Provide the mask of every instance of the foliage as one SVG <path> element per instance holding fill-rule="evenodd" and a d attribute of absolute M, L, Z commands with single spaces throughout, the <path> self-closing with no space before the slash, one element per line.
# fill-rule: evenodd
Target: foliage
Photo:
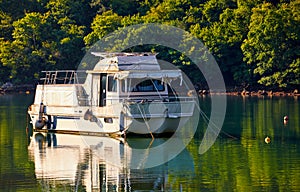
<path fill-rule="evenodd" d="M 299 13 L 300 0 L 257 1 L 243 0 L 147 0 L 142 2 L 135 0 L 39 0 L 35 1 L 27 0 L 21 2 L 2 0 L 0 4 L 1 31 L 0 36 L 1 45 L 0 52 L 0 81 L 30 82 L 38 77 L 41 70 L 60 69 L 74 69 L 79 63 L 86 49 L 105 36 L 114 31 L 130 25 L 145 23 L 161 23 L 175 26 L 187 31 L 200 39 L 209 49 L 218 63 L 228 85 L 250 86 L 260 84 L 274 88 L 289 87 L 300 84 L 299 71 L 300 20 Z M 138 46 L 126 51 L 151 51 L 160 52 L 159 57 L 178 66 L 190 76 L 194 83 L 203 84 L 204 80 L 193 67 L 188 59 L 180 52 L 156 45 L 147 45 L 142 47 Z"/>
<path fill-rule="evenodd" d="M 87 45 L 91 45 L 98 41 L 101 38 L 118 29 L 121 25 L 121 21 L 122 17 L 115 13 L 110 10 L 105 12 L 100 15 L 96 15 L 93 22 L 92 21 L 91 27 L 93 31 L 84 38 L 85 42 Z"/>
<path fill-rule="evenodd" d="M 3 81 L 11 80 L 15 83 L 29 83 L 36 79 L 39 75 L 40 71 L 44 70 L 74 68 L 74 63 L 78 64 L 83 54 L 81 47 L 84 47 L 83 39 L 85 26 L 76 25 L 77 21 L 70 18 L 72 15 L 65 14 L 65 11 L 71 11 L 66 4 L 58 4 L 54 1 L 50 1 L 45 6 L 45 13 L 35 12 L 25 13 L 24 17 L 21 18 L 12 22 L 12 38 L 7 37 L 3 37 L 0 55 L 2 65 L 10 69 L 9 77 L 1 77 Z"/>
<path fill-rule="evenodd" d="M 254 74 L 257 74 L 259 79 L 258 82 L 268 86 L 274 86 L 285 87 L 291 84 L 299 82 L 299 71 L 300 67 L 299 62 L 300 51 L 299 53 L 300 43 L 300 32 L 299 28 L 300 24 L 299 16 L 300 12 L 300 4 L 292 3 L 288 5 L 286 4 L 282 4 L 277 6 L 267 3 L 255 8 L 251 17 L 251 22 L 249 26 L 249 31 L 247 37 L 244 42 L 242 48 L 245 56 L 244 58 L 247 63 L 254 66 Z"/>
<path fill-rule="evenodd" d="M 236 81 L 242 84 L 250 83 L 250 73 L 244 63 L 242 59 L 243 57 L 242 52 L 240 47 L 243 40 L 246 36 L 248 31 L 247 25 L 248 26 L 251 10 L 247 7 L 241 6 L 238 9 L 226 8 L 223 12 L 219 17 L 220 18 L 218 22 L 213 22 L 208 26 L 201 28 L 199 24 L 195 25 L 192 31 L 192 33 L 196 35 L 203 40 L 205 45 L 208 46 L 215 57 L 225 77 L 225 80 L 228 82 Z"/>

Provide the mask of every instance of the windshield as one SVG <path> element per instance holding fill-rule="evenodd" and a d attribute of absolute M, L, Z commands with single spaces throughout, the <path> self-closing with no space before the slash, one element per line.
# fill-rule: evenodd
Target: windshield
<path fill-rule="evenodd" d="M 155 79 L 145 79 L 129 78 L 131 79 L 122 80 L 122 92 L 150 92 L 165 91 L 165 87 L 163 82 L 159 80 Z"/>

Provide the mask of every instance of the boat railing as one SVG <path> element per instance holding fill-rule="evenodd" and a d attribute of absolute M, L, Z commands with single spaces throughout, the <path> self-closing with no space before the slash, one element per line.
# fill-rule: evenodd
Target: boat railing
<path fill-rule="evenodd" d="M 116 101 L 126 103 L 132 103 L 149 102 L 173 102 L 178 101 L 176 102 L 190 101 L 194 101 L 195 99 L 195 97 L 185 96 L 180 96 L 176 97 L 174 96 L 170 96 L 172 97 L 167 97 L 161 98 L 161 97 L 137 98 L 139 97 L 133 98 L 117 98 L 119 97 L 111 98 L 105 98 L 106 102 L 109 101 L 114 102 L 112 101 Z"/>
<path fill-rule="evenodd" d="M 181 116 L 188 116 L 192 115 L 193 111 L 193 107 L 195 103 L 195 98 L 193 97 L 174 97 L 170 98 L 158 100 L 156 99 L 154 100 L 129 100 L 125 99 L 123 102 L 123 114 L 138 118 L 143 117 L 143 118 L 147 118 L 164 115 L 168 116 L 172 115 L 176 115 L 176 117 Z M 162 108 L 165 108 L 165 111 L 161 111 Z"/>
<path fill-rule="evenodd" d="M 82 79 L 85 79 L 85 71 L 66 70 L 61 70 L 59 71 L 42 71 L 43 75 L 44 74 L 42 78 L 40 78 L 40 84 L 78 84 L 82 83 Z"/>

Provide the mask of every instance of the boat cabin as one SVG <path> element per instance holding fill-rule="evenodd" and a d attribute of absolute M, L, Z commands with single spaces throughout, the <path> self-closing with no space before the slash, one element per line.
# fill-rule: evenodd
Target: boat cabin
<path fill-rule="evenodd" d="M 180 70 L 162 70 L 156 58 L 156 55 L 151 53 L 108 53 L 92 53 L 96 56 L 103 57 L 96 65 L 93 70 L 87 71 L 88 74 L 87 79 L 83 86 L 90 95 L 91 105 L 101 107 L 120 102 L 124 100 L 132 100 L 136 101 L 149 100 L 161 100 L 169 98 L 168 88 L 168 84 L 174 79 L 182 78 Z"/>
<path fill-rule="evenodd" d="M 156 58 L 156 54 L 150 53 L 91 53 L 100 58 L 98 62 L 92 70 L 84 71 L 86 77 L 83 83 L 79 80 L 79 71 L 44 71 L 46 78 L 41 78 L 42 84 L 37 85 L 34 104 L 30 106 L 28 112 L 37 129 L 41 129 L 47 125 L 47 129 L 50 128 L 56 129 L 58 123 L 61 127 L 59 128 L 64 131 L 73 131 L 118 134 L 123 134 L 126 132 L 141 134 L 158 133 L 172 133 L 176 131 L 177 127 L 181 127 L 193 114 L 194 106 L 193 98 L 176 97 L 181 91 L 174 91 L 174 86 L 170 83 L 179 85 L 183 82 L 181 70 L 177 69 L 165 69 L 161 67 Z"/>

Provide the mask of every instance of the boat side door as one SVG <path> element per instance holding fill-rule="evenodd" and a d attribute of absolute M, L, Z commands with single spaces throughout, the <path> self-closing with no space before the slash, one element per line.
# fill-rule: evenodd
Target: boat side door
<path fill-rule="evenodd" d="M 100 89 L 99 96 L 99 105 L 100 107 L 105 106 L 106 106 L 106 84 L 107 74 L 101 74 L 100 77 L 100 87 L 99 91 Z"/>

